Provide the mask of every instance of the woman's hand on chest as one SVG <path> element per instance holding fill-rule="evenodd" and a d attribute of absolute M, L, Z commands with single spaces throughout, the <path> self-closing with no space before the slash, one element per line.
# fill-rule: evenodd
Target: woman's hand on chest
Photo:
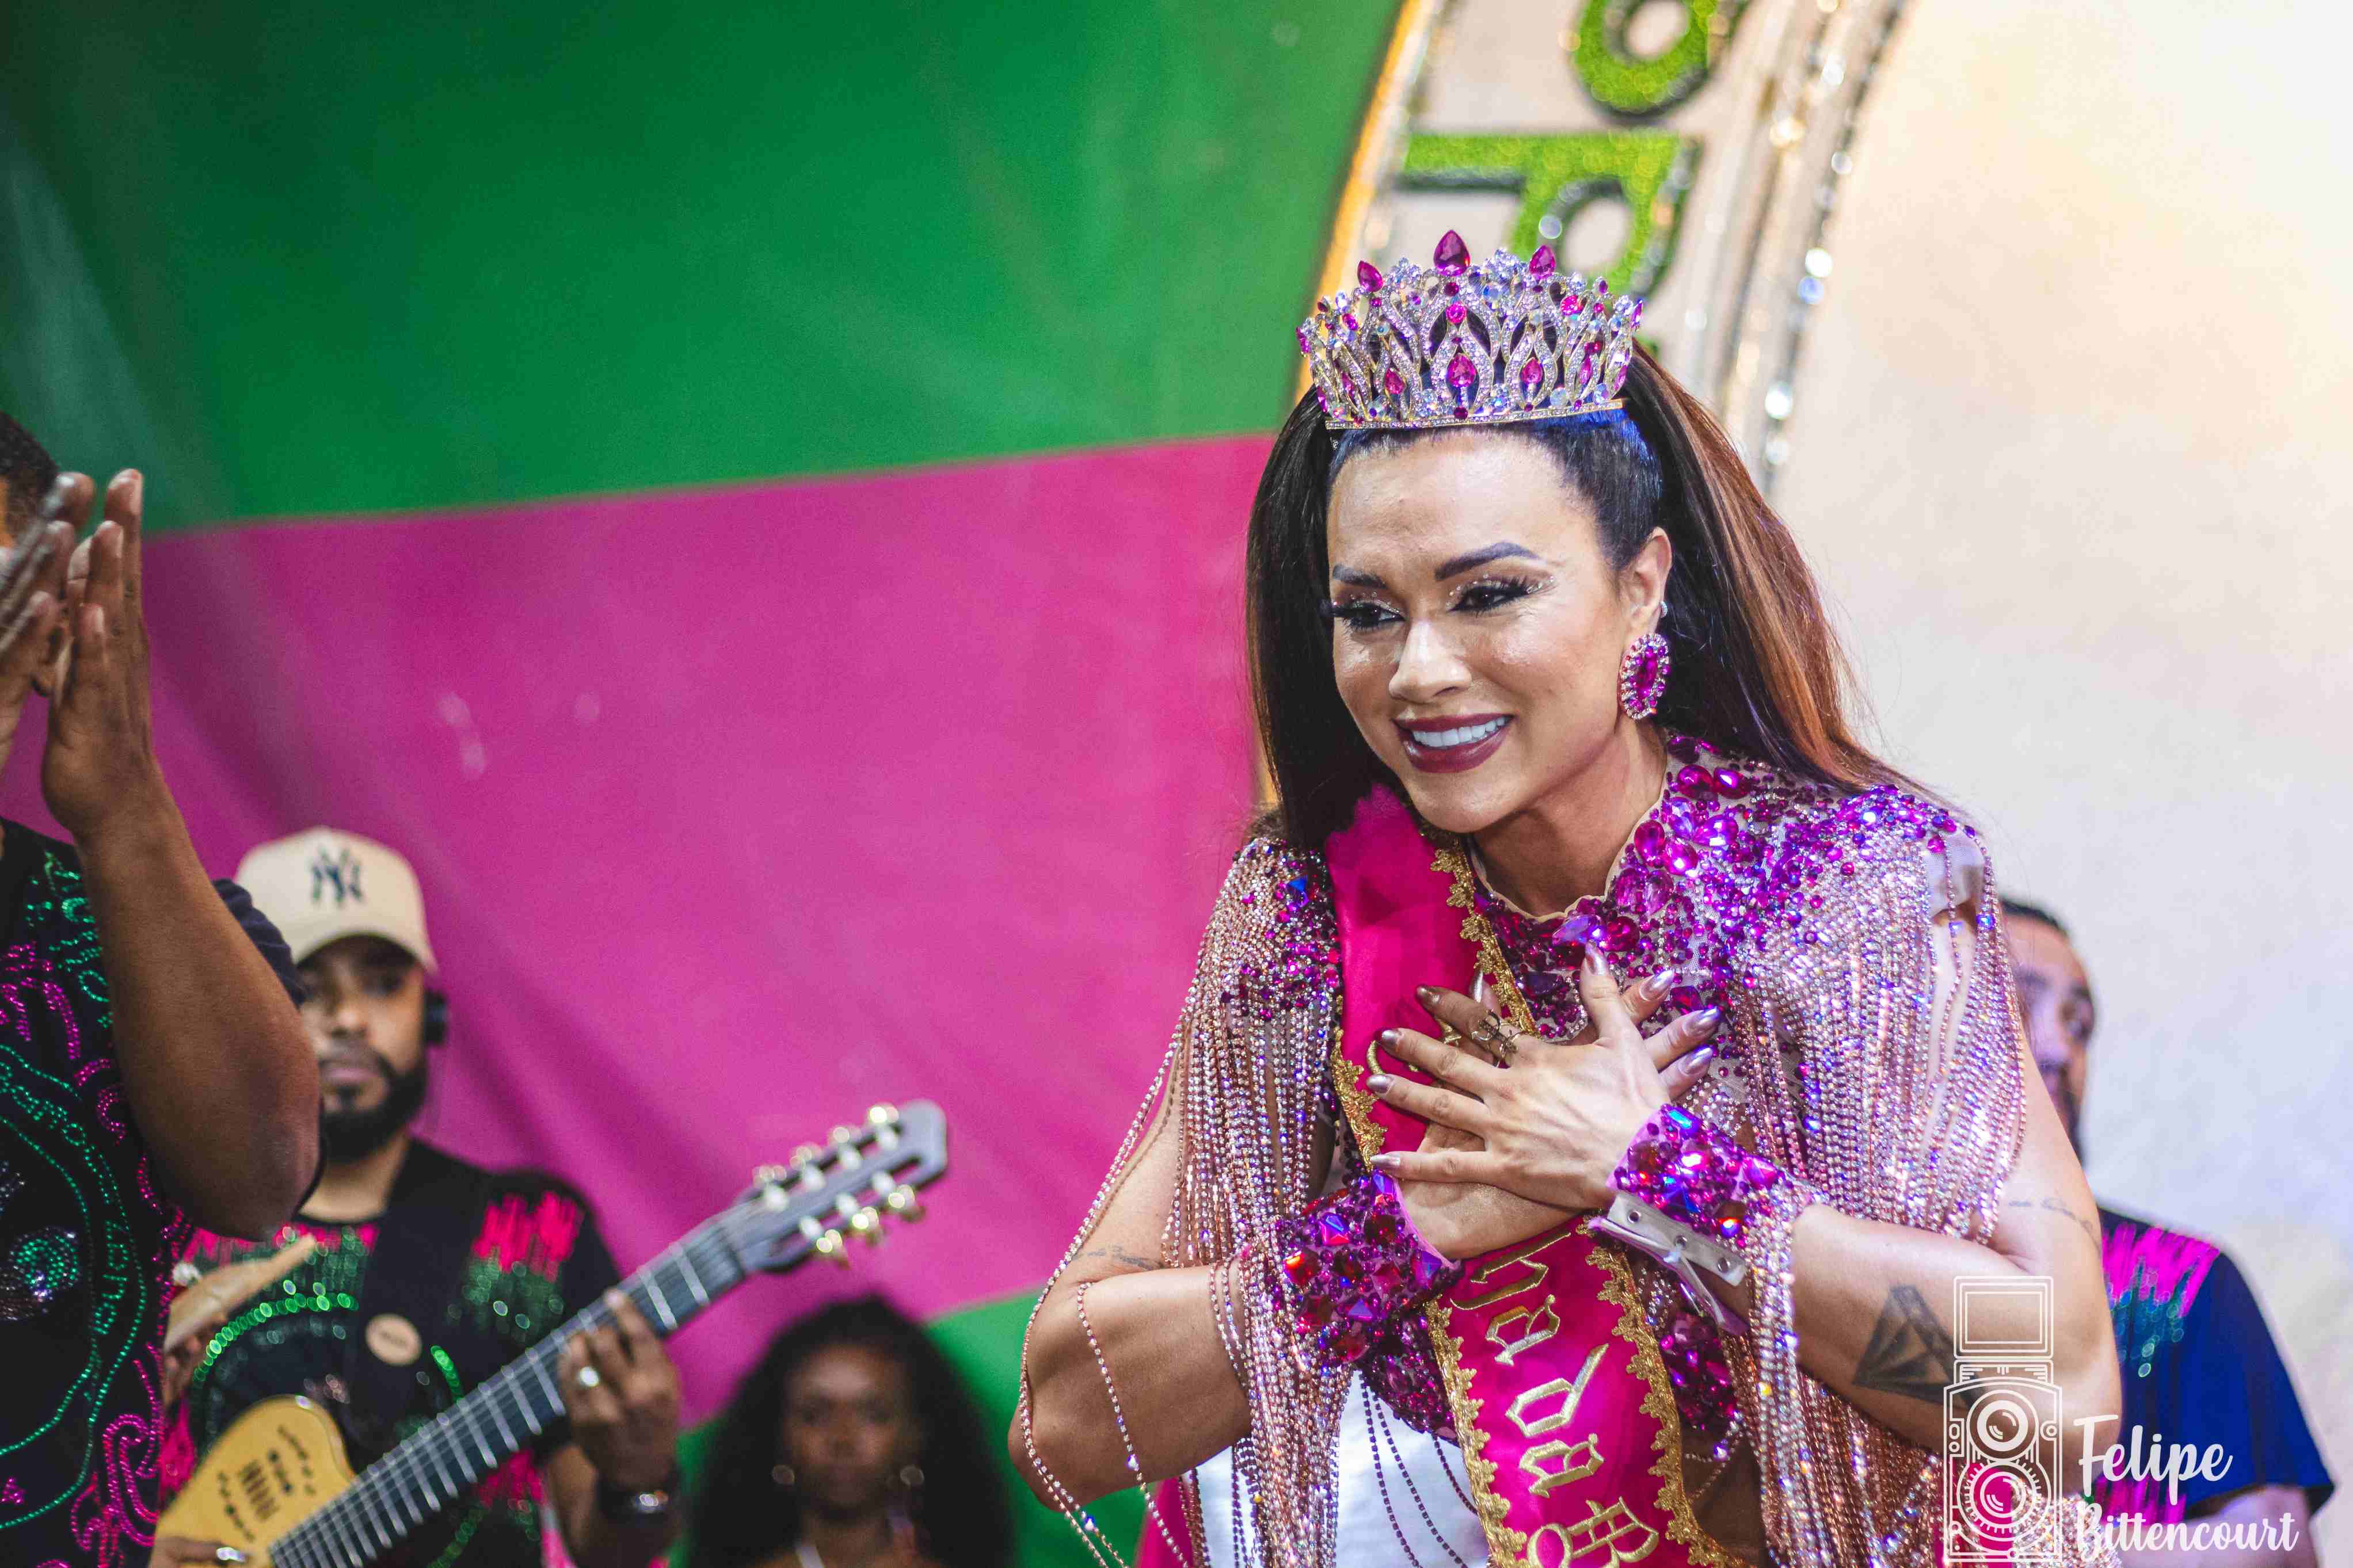
<path fill-rule="evenodd" d="M 1419 1150 L 1377 1155 L 1373 1163 L 1399 1181 L 1410 1212 L 1430 1244 L 1451 1256 L 1470 1256 L 1447 1244 L 1461 1217 L 1475 1214 L 1488 1247 L 1539 1233 L 1538 1215 L 1521 1211 L 1514 1218 L 1531 1228 L 1489 1242 L 1484 1234 L 1511 1206 L 1475 1195 L 1482 1186 L 1554 1214 L 1600 1209 L 1610 1202 L 1610 1176 L 1630 1141 L 1658 1108 L 1696 1082 L 1709 1058 L 1702 1049 L 1720 1021 L 1714 1008 L 1685 1016 L 1646 1039 L 1637 1026 L 1668 991 L 1672 976 L 1653 976 L 1623 995 L 1607 970 L 1588 956 L 1577 981 L 1594 1026 L 1573 1043 L 1500 1030 L 1486 1007 L 1459 992 L 1424 988 L 1419 994 L 1432 1016 L 1460 1037 L 1446 1041 L 1412 1030 L 1391 1030 L 1377 1042 L 1377 1051 L 1437 1080 L 1430 1085 L 1377 1073 L 1366 1086 L 1386 1103 L 1430 1123 Z M 1445 1185 L 1462 1186 L 1466 1194 L 1446 1195 Z"/>

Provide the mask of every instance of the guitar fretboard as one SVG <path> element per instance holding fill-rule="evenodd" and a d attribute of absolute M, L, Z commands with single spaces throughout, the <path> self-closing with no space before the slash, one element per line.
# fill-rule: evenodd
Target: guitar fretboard
<path fill-rule="evenodd" d="M 614 1312 L 601 1297 L 393 1449 L 334 1500 L 280 1539 L 270 1552 L 277 1568 L 364 1568 L 464 1495 L 512 1454 L 528 1446 L 564 1415 L 559 1364 L 565 1345 L 581 1331 L 610 1324 Z M 701 1226 L 634 1274 L 620 1287 L 658 1335 L 666 1337 L 745 1279 L 745 1268 L 729 1235 L 731 1215 L 721 1215 Z"/>

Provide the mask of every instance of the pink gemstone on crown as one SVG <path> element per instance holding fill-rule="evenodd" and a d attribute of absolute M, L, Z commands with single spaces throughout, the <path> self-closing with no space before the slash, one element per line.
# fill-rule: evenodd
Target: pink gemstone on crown
<path fill-rule="evenodd" d="M 1543 369 L 1541 362 L 1534 357 L 1524 363 L 1519 377 L 1525 390 L 1532 394 L 1543 376 Z"/>
<path fill-rule="evenodd" d="M 1362 287 L 1368 290 L 1377 291 L 1383 286 L 1384 277 L 1368 260 L 1360 260 L 1356 268 L 1356 276 Z"/>
<path fill-rule="evenodd" d="M 1476 384 L 1477 374 L 1475 364 L 1465 355 L 1458 353 L 1450 362 L 1446 373 L 1447 383 L 1463 393 Z"/>
<path fill-rule="evenodd" d="M 1433 253 L 1433 262 L 1440 273 L 1451 276 L 1459 276 L 1468 268 L 1469 254 L 1467 246 L 1458 232 L 1449 229 L 1440 240 Z"/>
<path fill-rule="evenodd" d="M 1406 387 L 1394 368 L 1385 369 L 1383 383 L 1385 391 L 1392 397 L 1402 397 L 1405 393 Z"/>
<path fill-rule="evenodd" d="M 1530 276 L 1539 280 L 1549 278 L 1556 268 L 1556 258 L 1553 249 L 1549 245 L 1540 246 L 1529 258 L 1527 266 Z"/>

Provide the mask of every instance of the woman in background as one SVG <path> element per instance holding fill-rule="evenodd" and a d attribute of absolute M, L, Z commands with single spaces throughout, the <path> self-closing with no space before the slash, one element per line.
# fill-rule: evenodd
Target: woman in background
<path fill-rule="evenodd" d="M 976 1408 L 956 1373 L 919 1326 L 879 1295 L 827 1306 L 786 1326 L 739 1384 L 723 1417 L 690 1514 L 692 1541 L 678 1558 L 681 1568 L 999 1568 L 1010 1563 L 1011 1521 Z"/>

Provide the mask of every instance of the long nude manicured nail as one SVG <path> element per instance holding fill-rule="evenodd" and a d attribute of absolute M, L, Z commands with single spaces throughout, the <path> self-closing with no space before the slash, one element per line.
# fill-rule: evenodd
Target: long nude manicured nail
<path fill-rule="evenodd" d="M 1673 969 L 1662 970 L 1643 981 L 1643 989 L 1646 994 L 1652 997 L 1663 997 L 1672 987 L 1676 977 Z"/>
<path fill-rule="evenodd" d="M 1722 1013 L 1720 1008 L 1708 1007 L 1692 1016 L 1694 1027 L 1704 1033 L 1713 1033 L 1721 1022 Z"/>
<path fill-rule="evenodd" d="M 1715 1054 L 1715 1048 L 1711 1046 L 1701 1047 L 1694 1051 L 1685 1058 L 1689 1070 L 1695 1073 L 1704 1068 Z"/>
<path fill-rule="evenodd" d="M 1386 1093 L 1391 1083 L 1390 1077 L 1381 1074 L 1373 1074 L 1366 1079 L 1366 1087 L 1368 1091 L 1377 1096 Z"/>

